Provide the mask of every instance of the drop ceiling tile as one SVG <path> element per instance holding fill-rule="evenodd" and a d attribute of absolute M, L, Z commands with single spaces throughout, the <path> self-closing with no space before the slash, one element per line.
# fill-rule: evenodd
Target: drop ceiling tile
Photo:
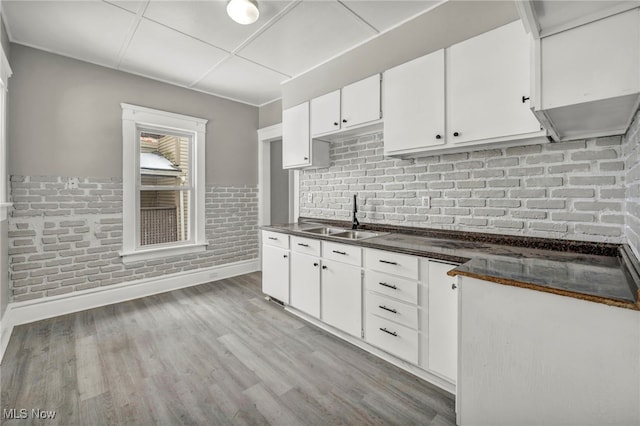
<path fill-rule="evenodd" d="M 144 14 L 145 17 L 209 43 L 228 51 L 233 51 L 258 30 L 281 11 L 290 1 L 259 1 L 260 17 L 254 24 L 246 25 L 237 24 L 229 18 L 226 12 L 226 1 L 216 1 L 151 1 Z"/>
<path fill-rule="evenodd" d="M 180 33 L 156 23 L 142 19 L 121 61 L 120 68 L 124 70 L 184 85 L 188 85 L 197 80 L 213 66 L 227 56 L 227 52 Z"/>
<path fill-rule="evenodd" d="M 281 97 L 280 83 L 288 77 L 238 57 L 233 57 L 219 65 L 194 87 L 199 90 L 244 101 L 256 105 L 261 105 L 267 102 Z"/>
<path fill-rule="evenodd" d="M 394 26 L 398 23 L 408 19 L 442 2 L 442 0 L 433 1 L 425 0 L 416 0 L 406 1 L 402 0 L 394 1 L 368 1 L 348 0 L 343 2 L 346 6 L 374 27 L 381 32 L 386 30 Z"/>
<path fill-rule="evenodd" d="M 262 34 L 239 51 L 239 55 L 278 71 L 293 76 L 299 74 L 332 57 L 375 35 L 375 31 L 355 16 L 348 10 L 337 2 L 321 1 L 303 1 L 290 11 Z"/>
<path fill-rule="evenodd" d="M 90 62 L 113 67 L 117 64 L 118 55 L 130 29 L 135 21 L 135 15 L 118 7 L 99 1 L 3 1 L 3 12 L 13 42 L 31 46 Z"/>
<path fill-rule="evenodd" d="M 138 13 L 138 11 L 142 11 L 148 2 L 148 0 L 102 0 L 107 3 L 112 4 L 119 7 L 127 10 L 133 13 Z"/>

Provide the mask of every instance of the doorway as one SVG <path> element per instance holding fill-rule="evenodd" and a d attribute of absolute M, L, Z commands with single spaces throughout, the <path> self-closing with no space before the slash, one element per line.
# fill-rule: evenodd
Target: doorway
<path fill-rule="evenodd" d="M 297 171 L 287 170 L 282 170 L 282 125 L 278 124 L 258 130 L 259 186 L 259 226 L 296 222 L 299 212 L 299 204 L 297 198 L 299 190 L 299 177 Z"/>
<path fill-rule="evenodd" d="M 290 171 L 282 169 L 282 140 L 277 140 L 270 143 L 270 220 L 271 224 L 283 224 L 291 222 L 289 209 L 290 201 L 289 189 Z"/>

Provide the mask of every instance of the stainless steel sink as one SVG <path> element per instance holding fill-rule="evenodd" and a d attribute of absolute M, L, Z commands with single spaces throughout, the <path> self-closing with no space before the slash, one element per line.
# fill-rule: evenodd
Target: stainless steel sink
<path fill-rule="evenodd" d="M 320 228 L 315 228 L 307 229 L 303 230 L 303 232 L 307 232 L 319 235 L 330 235 L 334 236 L 336 234 L 341 233 L 345 231 L 346 230 L 341 228 L 325 227 L 318 227 Z"/>
<path fill-rule="evenodd" d="M 342 238 L 352 240 L 360 240 L 368 238 L 376 237 L 380 235 L 387 234 L 385 233 L 379 233 L 368 231 L 348 230 L 339 233 L 331 234 L 332 237 Z"/>

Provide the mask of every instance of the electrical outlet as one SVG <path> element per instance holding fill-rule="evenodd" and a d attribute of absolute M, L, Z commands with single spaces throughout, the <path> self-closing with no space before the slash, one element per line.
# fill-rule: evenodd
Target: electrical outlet
<path fill-rule="evenodd" d="M 422 206 L 425 207 L 430 208 L 430 198 L 429 196 L 425 196 L 423 197 L 422 198 Z"/>
<path fill-rule="evenodd" d="M 312 193 L 308 193 L 307 196 L 307 202 L 311 203 L 313 201 L 313 197 Z"/>

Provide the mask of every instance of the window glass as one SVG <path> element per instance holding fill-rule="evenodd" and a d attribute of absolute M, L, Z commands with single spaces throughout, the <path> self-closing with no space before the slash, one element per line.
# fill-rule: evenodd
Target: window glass
<path fill-rule="evenodd" d="M 191 236 L 190 226 L 192 222 L 190 203 L 193 189 L 190 185 L 191 180 L 191 137 L 145 129 L 139 129 L 139 183 L 137 193 L 137 199 L 139 207 L 139 246 L 144 246 L 172 243 L 190 240 Z"/>

